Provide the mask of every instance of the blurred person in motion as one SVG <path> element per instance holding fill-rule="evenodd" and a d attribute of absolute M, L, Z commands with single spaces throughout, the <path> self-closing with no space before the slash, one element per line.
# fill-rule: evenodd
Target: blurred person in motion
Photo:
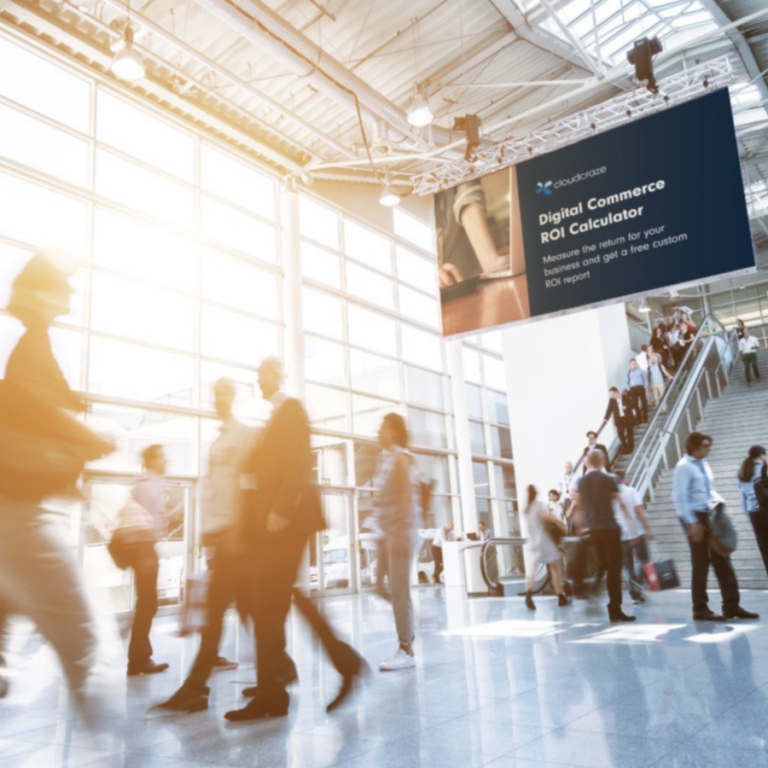
<path fill-rule="evenodd" d="M 220 421 L 219 434 L 211 445 L 208 461 L 208 469 L 203 482 L 202 507 L 202 544 L 212 554 L 209 558 L 210 581 L 208 585 L 206 625 L 202 631 L 200 647 L 187 679 L 178 691 L 157 708 L 191 712 L 207 709 L 209 689 L 206 684 L 213 669 L 235 669 L 238 665 L 218 655 L 226 611 L 232 603 L 242 598 L 244 577 L 244 556 L 241 539 L 240 520 L 242 479 L 248 452 L 253 442 L 254 432 L 234 416 L 233 412 L 236 395 L 236 385 L 231 379 L 221 378 L 213 385 L 214 407 Z"/>
<path fill-rule="evenodd" d="M 170 665 L 166 663 L 155 663 L 152 658 L 153 651 L 150 636 L 152 624 L 158 608 L 157 584 L 159 569 L 159 560 L 155 545 L 167 535 L 167 489 L 164 477 L 167 462 L 162 444 L 151 444 L 142 453 L 143 474 L 136 480 L 130 494 L 133 504 L 128 504 L 121 510 L 115 535 L 130 531 L 131 542 L 126 546 L 126 563 L 134 572 L 134 583 L 136 599 L 128 651 L 127 676 L 154 674 L 166 671 Z"/>
<path fill-rule="evenodd" d="M 420 476 L 413 456 L 408 449 L 408 433 L 405 421 L 398 413 L 385 414 L 378 432 L 379 441 L 382 448 L 374 477 L 374 486 L 376 490 L 375 503 L 388 552 L 390 594 L 399 646 L 392 656 L 380 663 L 380 671 L 392 671 L 415 667 L 413 644 L 415 637 L 415 624 L 410 585 L 411 566 L 416 545 L 416 533 L 421 523 L 421 485 Z"/>
<path fill-rule="evenodd" d="M 633 622 L 635 617 L 624 614 L 622 610 L 622 561 L 621 529 L 614 510 L 615 503 L 626 518 L 629 514 L 624 501 L 620 495 L 620 490 L 615 477 L 604 471 L 605 462 L 603 452 L 593 451 L 586 459 L 588 471 L 579 481 L 573 504 L 574 512 L 583 510 L 585 528 L 589 533 L 591 543 L 598 555 L 600 562 L 600 571 L 605 570 L 607 574 L 607 583 L 609 598 L 608 608 L 609 620 L 613 622 Z M 581 579 L 577 579 L 577 584 L 581 585 Z"/>
<path fill-rule="evenodd" d="M 7 311 L 23 324 L 25 331 L 7 359 L 0 362 L 4 380 L 0 381 L 0 614 L 12 613 L 29 617 L 57 653 L 78 707 L 89 711 L 88 695 L 97 648 L 97 637 L 81 574 L 71 552 L 68 528 L 53 518 L 41 505 L 46 498 L 65 495 L 73 489 L 86 461 L 94 460 L 111 452 L 115 447 L 69 414 L 86 410 L 83 402 L 72 392 L 54 356 L 48 332 L 55 318 L 69 314 L 72 289 L 69 280 L 75 269 L 74 259 L 58 251 L 37 252 L 21 271 L 13 283 Z M 0 615 L 0 627 L 5 623 L 5 615 Z"/>
<path fill-rule="evenodd" d="M 532 599 L 534 576 L 539 565 L 545 565 L 548 572 L 560 606 L 566 606 L 569 602 L 564 590 L 562 563 L 562 554 L 547 529 L 547 522 L 551 521 L 565 533 L 565 529 L 559 517 L 555 517 L 543 502 L 537 500 L 538 490 L 532 485 L 527 486 L 527 501 L 525 512 L 528 528 L 528 551 L 529 560 L 527 570 L 525 604 L 531 610 L 535 610 L 536 606 Z"/>
<path fill-rule="evenodd" d="M 571 491 L 579 476 L 574 471 L 573 464 L 571 461 L 567 461 L 564 466 L 564 473 L 558 484 L 558 488 L 560 495 L 560 501 L 563 507 L 564 512 L 566 514 L 571 503 Z"/>
<path fill-rule="evenodd" d="M 611 464 L 607 447 L 597 442 L 597 432 L 591 430 L 586 433 L 588 444 L 583 450 L 582 471 L 585 474 L 588 470 L 586 459 L 592 452 L 597 451 L 601 452 L 604 458 L 604 464 L 609 471 Z M 574 491 L 577 483 L 573 482 L 570 490 Z"/>
<path fill-rule="evenodd" d="M 742 506 L 750 521 L 767 574 L 768 572 L 768 509 L 762 508 L 757 493 L 757 485 L 761 484 L 764 489 L 768 484 L 768 457 L 765 450 L 762 446 L 756 445 L 750 448 L 747 456 L 742 463 L 738 471 L 739 489 Z"/>
<path fill-rule="evenodd" d="M 299 589 L 294 588 L 308 537 L 325 528 L 319 491 L 312 477 L 312 460 L 308 417 L 299 400 L 283 393 L 284 374 L 281 362 L 275 358 L 267 358 L 259 365 L 258 382 L 262 394 L 273 406 L 271 417 L 255 444 L 246 465 L 251 489 L 246 497 L 243 524 L 253 566 L 251 577 L 252 614 L 255 625 L 258 686 L 246 692 L 252 699 L 244 708 L 227 712 L 224 717 L 231 721 L 242 721 L 287 715 L 290 699 L 286 688 L 291 681 L 286 675 L 286 643 L 285 624 L 292 599 L 320 640 L 333 665 L 342 676 L 342 684 L 336 696 L 325 708 L 329 712 L 341 705 L 352 694 L 356 681 L 368 670 L 365 661 L 351 646 L 337 638 L 330 625 L 311 600 Z"/>
<path fill-rule="evenodd" d="M 645 506 L 639 492 L 629 483 L 625 471 L 620 469 L 615 472 L 621 498 L 627 511 L 626 515 L 619 509 L 613 510 L 622 530 L 622 548 L 623 562 L 631 598 L 636 605 L 645 602 L 641 584 L 643 579 L 641 570 L 636 567 L 636 560 L 642 566 L 650 561 L 647 542 L 655 538 L 645 511 Z"/>
<path fill-rule="evenodd" d="M 561 496 L 559 491 L 555 489 L 551 489 L 548 493 L 548 501 L 547 506 L 550 514 L 565 524 L 566 522 L 566 517 L 564 507 L 561 501 Z"/>
<path fill-rule="evenodd" d="M 457 540 L 453 522 L 449 521 L 438 529 L 431 546 L 434 564 L 433 580 L 435 585 L 441 585 L 440 577 L 443 571 L 443 546 L 445 542 Z"/>

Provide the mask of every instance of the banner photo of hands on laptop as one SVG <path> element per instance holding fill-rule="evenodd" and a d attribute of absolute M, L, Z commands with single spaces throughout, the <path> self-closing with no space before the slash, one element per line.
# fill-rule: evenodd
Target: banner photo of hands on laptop
<path fill-rule="evenodd" d="M 722 89 L 437 194 L 435 198 L 437 248 L 444 337 L 608 303 L 660 290 L 717 279 L 725 275 L 755 269 L 755 258 L 728 89 Z"/>

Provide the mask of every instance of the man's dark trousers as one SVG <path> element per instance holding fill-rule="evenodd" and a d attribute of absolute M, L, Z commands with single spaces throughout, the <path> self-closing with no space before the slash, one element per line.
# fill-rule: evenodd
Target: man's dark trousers
<path fill-rule="evenodd" d="M 635 422 L 638 423 L 642 421 L 646 422 L 648 418 L 648 406 L 645 386 L 641 385 L 635 385 L 630 388 L 630 395 L 633 400 L 633 406 L 635 417 Z"/>
<path fill-rule="evenodd" d="M 626 453 L 632 453 L 634 450 L 633 420 L 627 415 L 623 418 L 616 418 L 616 427 L 619 439 L 623 448 Z"/>
<path fill-rule="evenodd" d="M 279 705 L 288 705 L 289 698 L 286 688 L 284 675 L 286 642 L 285 625 L 306 542 L 306 535 L 282 537 L 275 536 L 258 542 L 253 548 L 253 558 L 255 575 L 252 598 L 257 660 L 257 673 L 259 697 Z"/>
<path fill-rule="evenodd" d="M 217 661 L 225 614 L 230 605 L 240 597 L 245 587 L 245 577 L 243 561 L 243 555 L 235 549 L 232 535 L 221 533 L 214 538 L 215 554 L 210 566 L 211 572 L 208 588 L 206 625 L 201 634 L 201 644 L 187 681 L 201 687 L 205 685 Z"/>
<path fill-rule="evenodd" d="M 692 600 L 694 613 L 708 611 L 707 583 L 710 563 L 713 567 L 720 588 L 722 599 L 722 609 L 724 613 L 736 610 L 739 606 L 740 596 L 737 578 L 733 569 L 730 558 L 717 553 L 710 548 L 709 512 L 695 512 L 698 519 L 705 529 L 704 538 L 699 542 L 693 542 L 688 536 L 688 541 L 691 553 L 692 569 Z"/>
<path fill-rule="evenodd" d="M 609 598 L 608 609 L 609 617 L 619 616 L 622 612 L 622 557 L 621 532 L 618 528 L 609 530 L 591 530 L 591 541 L 597 552 L 601 562 L 607 573 L 607 586 Z"/>

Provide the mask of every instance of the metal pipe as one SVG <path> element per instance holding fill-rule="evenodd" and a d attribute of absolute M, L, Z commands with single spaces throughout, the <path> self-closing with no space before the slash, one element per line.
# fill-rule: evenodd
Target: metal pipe
<path fill-rule="evenodd" d="M 359 101 L 361 111 L 370 123 L 382 118 L 419 147 L 428 147 L 428 142 L 410 126 L 404 111 L 389 101 L 290 25 L 259 0 L 238 0 L 237 4 L 221 0 L 194 0 L 199 5 L 225 22 L 245 39 L 262 49 L 298 76 L 303 78 L 315 88 L 351 111 L 356 111 L 355 95 Z M 433 139 L 447 144 L 450 134 L 446 129 L 432 127 Z"/>
<path fill-rule="evenodd" d="M 349 149 L 333 139 L 306 120 L 287 109 L 281 104 L 270 97 L 260 92 L 225 68 L 221 66 L 152 21 L 132 9 L 131 16 L 154 35 L 175 47 L 221 77 L 226 79 L 255 96 L 268 106 L 279 114 L 310 133 L 330 147 L 350 158 L 354 158 L 355 154 Z M 100 0 L 105 4 L 123 12 L 127 13 L 126 4 L 121 0 Z M 79 10 L 69 2 L 65 0 L 67 6 L 75 10 Z M 211 93 L 197 82 L 196 87 Z M 181 73 L 181 77 L 187 78 L 186 73 Z M 212 94 L 215 98 L 220 99 L 220 95 Z M 313 154 L 304 148 L 301 148 L 309 154 Z M 268 130 L 276 130 L 268 126 Z M 94 21 L 89 16 L 88 21 Z"/>

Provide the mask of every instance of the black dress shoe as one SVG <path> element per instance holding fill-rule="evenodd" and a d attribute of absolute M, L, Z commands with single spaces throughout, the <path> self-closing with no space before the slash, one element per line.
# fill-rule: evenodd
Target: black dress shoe
<path fill-rule="evenodd" d="M 185 683 L 170 699 L 155 706 L 154 709 L 157 709 L 182 712 L 192 712 L 208 710 L 208 697 L 210 690 L 207 686 L 198 686 L 193 684 Z"/>
<path fill-rule="evenodd" d="M 342 684 L 335 698 L 326 706 L 326 712 L 330 713 L 344 703 L 352 694 L 356 687 L 356 683 L 361 682 L 364 677 L 370 673 L 370 667 L 362 656 L 356 653 L 356 658 L 347 671 L 342 671 Z"/>
<path fill-rule="evenodd" d="M 289 704 L 288 699 L 282 702 L 271 700 L 261 696 L 256 696 L 242 709 L 229 711 L 225 713 L 225 718 L 229 721 L 234 722 L 238 722 L 275 717 L 287 716 L 288 708 Z"/>
<path fill-rule="evenodd" d="M 284 688 L 299 682 L 298 674 L 294 667 L 294 671 L 278 678 L 278 684 L 279 682 Z M 259 690 L 258 685 L 254 686 L 248 686 L 242 690 L 242 695 L 245 697 L 251 698 L 259 695 Z"/>
<path fill-rule="evenodd" d="M 759 619 L 759 614 L 752 612 L 746 610 L 739 606 L 736 609 L 728 611 L 724 611 L 724 617 L 727 619 L 735 618 L 746 619 Z"/>
<path fill-rule="evenodd" d="M 155 663 L 150 659 L 143 663 L 134 665 L 128 664 L 127 672 L 127 676 L 150 675 L 164 672 L 171 666 L 167 663 Z"/>
<path fill-rule="evenodd" d="M 693 619 L 697 621 L 724 622 L 726 620 L 725 616 L 717 614 L 710 610 L 703 611 L 698 611 L 693 613 Z"/>
<path fill-rule="evenodd" d="M 611 623 L 632 622 L 636 621 L 636 617 L 627 615 L 622 612 L 609 616 L 609 618 Z"/>

